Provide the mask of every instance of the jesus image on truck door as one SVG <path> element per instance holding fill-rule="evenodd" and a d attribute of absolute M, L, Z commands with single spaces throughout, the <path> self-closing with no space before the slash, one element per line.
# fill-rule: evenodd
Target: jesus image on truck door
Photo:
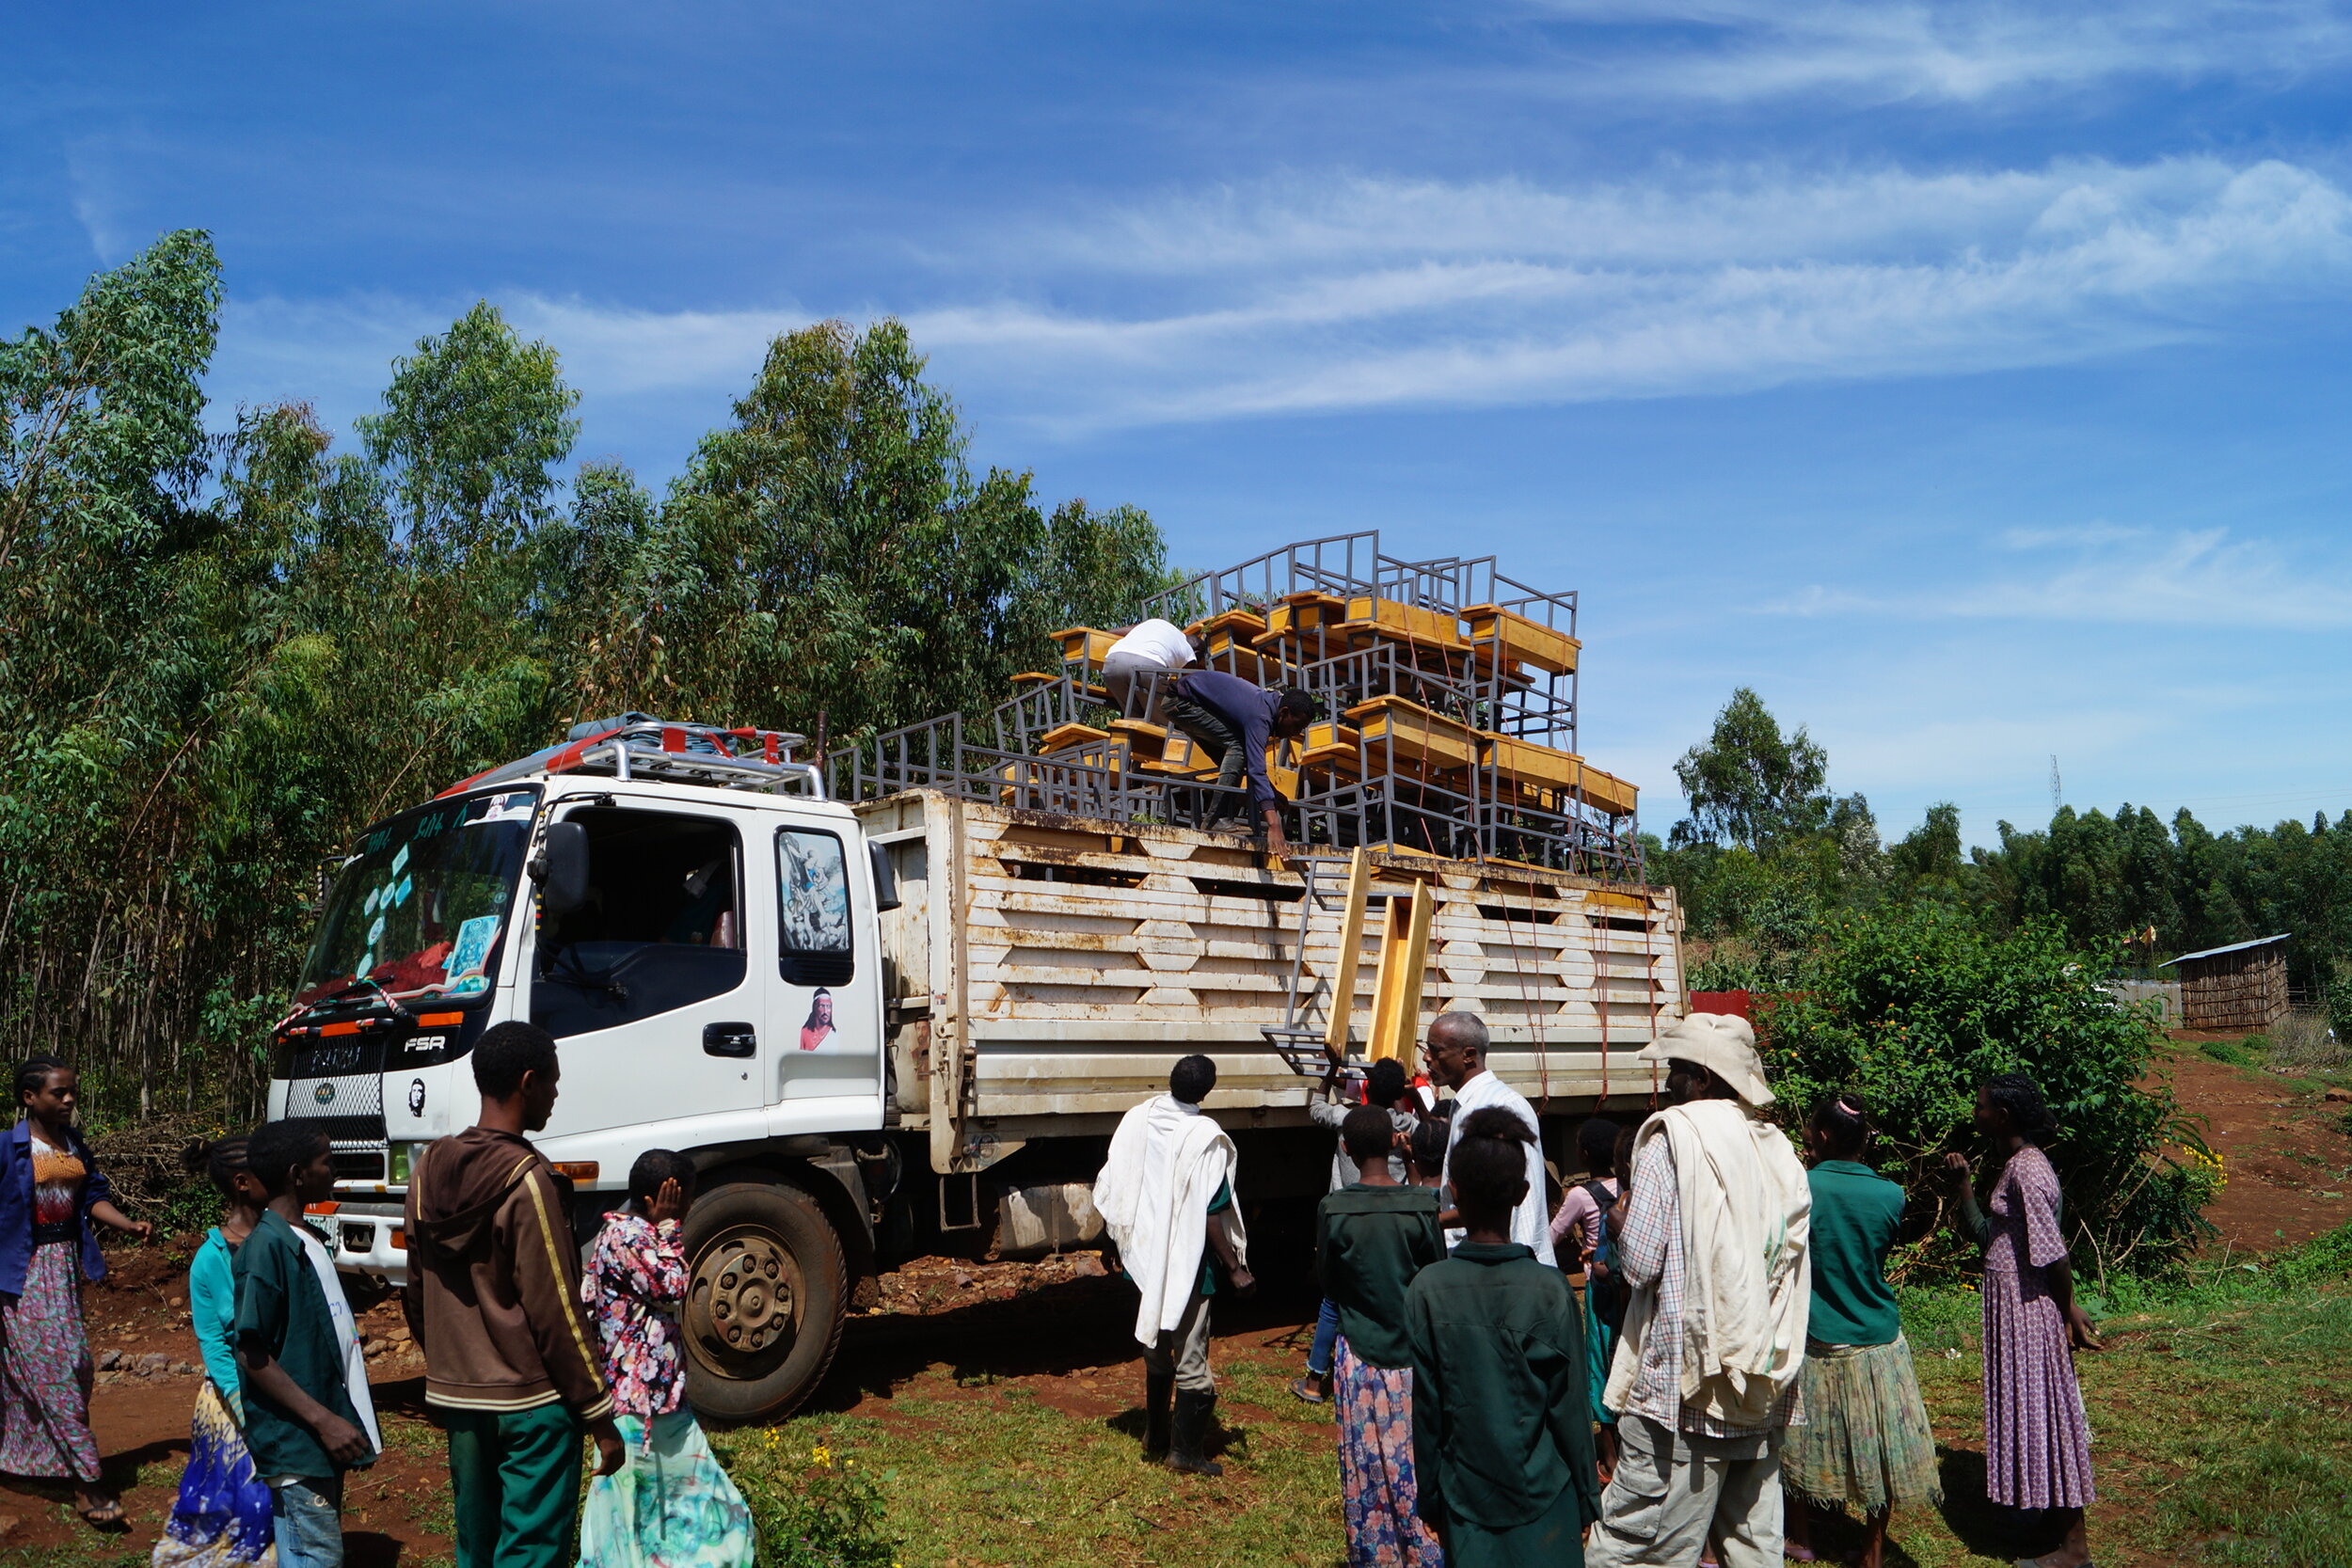
<path fill-rule="evenodd" d="M 834 1003 L 830 990 L 820 987 L 815 991 L 810 1012 L 800 1032 L 799 1046 L 802 1051 L 815 1051 L 834 1031 Z"/>

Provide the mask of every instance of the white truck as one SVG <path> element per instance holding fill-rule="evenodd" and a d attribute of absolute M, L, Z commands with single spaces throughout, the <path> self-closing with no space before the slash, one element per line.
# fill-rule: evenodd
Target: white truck
<path fill-rule="evenodd" d="M 1220 1069 L 1208 1108 L 1236 1136 L 1245 1205 L 1310 1204 L 1327 1183 L 1332 1135 L 1310 1124 L 1322 1037 L 1360 1055 L 1377 988 L 1391 985 L 1391 1052 L 1446 1007 L 1479 1011 L 1493 1030 L 1495 1069 L 1539 1105 L 1556 1156 L 1572 1119 L 1598 1102 L 1636 1110 L 1653 1090 L 1650 1071 L 1630 1058 L 1683 1005 L 1677 911 L 1671 892 L 1508 863 L 1387 853 L 1356 858 L 1357 917 L 1344 913 L 1345 860 L 1278 863 L 1232 835 L 1048 813 L 924 788 L 853 806 L 826 799 L 818 768 L 792 759 L 790 736 L 642 721 L 613 726 L 485 774 L 368 830 L 332 882 L 292 1012 L 277 1029 L 268 1114 L 325 1122 L 341 1178 L 333 1212 L 312 1216 L 336 1240 L 341 1267 L 398 1281 L 405 1275 L 400 1197 L 418 1147 L 469 1124 L 478 1105 L 467 1054 L 486 1026 L 528 1018 L 561 1041 L 561 1095 L 539 1146 L 573 1186 L 582 1239 L 621 1201 L 631 1162 L 652 1147 L 690 1152 L 702 1177 L 686 1231 L 693 1281 L 686 1311 L 692 1400 L 710 1415 L 746 1419 L 788 1412 L 826 1372 L 852 1303 L 882 1266 L 929 1252 L 1084 1244 L 1099 1232 L 1084 1193 L 1120 1113 L 1162 1087 L 1176 1057 L 1202 1051 Z M 1425 948 L 1415 974 L 1389 962 L 1419 905 Z"/>

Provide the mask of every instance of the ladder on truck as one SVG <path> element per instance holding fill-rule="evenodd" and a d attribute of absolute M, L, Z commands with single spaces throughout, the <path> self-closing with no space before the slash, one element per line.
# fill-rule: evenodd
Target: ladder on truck
<path fill-rule="evenodd" d="M 1414 877 L 1411 894 L 1374 895 L 1370 849 L 1360 846 L 1345 856 L 1327 853 L 1298 857 L 1304 886 L 1281 1023 L 1261 1025 L 1268 1043 L 1295 1074 L 1311 1077 L 1391 1057 L 1412 1067 L 1435 905 L 1428 881 Z M 1352 1033 L 1363 942 L 1375 895 L 1384 903 L 1371 1021 L 1359 1040 Z M 1336 923 L 1336 941 L 1321 1024 L 1311 1021 L 1312 1005 L 1327 990 L 1327 977 L 1310 977 L 1305 956 L 1319 915 Z"/>

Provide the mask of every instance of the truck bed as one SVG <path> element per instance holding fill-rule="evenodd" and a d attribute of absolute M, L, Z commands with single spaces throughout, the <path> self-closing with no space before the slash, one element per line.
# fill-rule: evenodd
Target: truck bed
<path fill-rule="evenodd" d="M 901 906 L 882 915 L 897 1114 L 901 1127 L 929 1129 L 935 1171 L 979 1171 L 1035 1136 L 1107 1132 L 1126 1109 L 1162 1087 L 1177 1057 L 1199 1051 L 1217 1060 L 1218 1084 L 1205 1106 L 1231 1127 L 1271 1127 L 1304 1121 L 1317 1081 L 1295 1072 L 1262 1032 L 1283 1022 L 1300 938 L 1303 877 L 1232 835 L 1055 816 L 912 790 L 856 809 L 898 874 Z M 1378 854 L 1351 1017 L 1358 1051 L 1372 1011 L 1383 901 L 1427 882 L 1436 902 L 1420 1025 L 1454 1007 L 1479 1012 L 1492 1033 L 1490 1067 L 1545 1111 L 1561 1114 L 1650 1092 L 1651 1072 L 1630 1057 L 1683 1009 L 1678 912 L 1672 890 L 1600 882 L 1534 866 Z M 1341 936 L 1338 914 L 1317 907 L 1307 920 L 1295 1023 L 1326 1026 Z M 1320 886 L 1334 892 L 1344 860 L 1330 861 Z"/>

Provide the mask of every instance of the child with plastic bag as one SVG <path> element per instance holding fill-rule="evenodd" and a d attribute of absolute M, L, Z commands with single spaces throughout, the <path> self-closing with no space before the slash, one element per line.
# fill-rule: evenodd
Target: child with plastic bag
<path fill-rule="evenodd" d="M 692 1163 L 679 1153 L 657 1148 L 641 1155 L 631 1168 L 628 1207 L 611 1216 L 595 1243 L 581 1283 L 581 1296 L 595 1325 L 604 1372 L 612 1389 L 627 1460 L 616 1473 L 593 1479 L 580 1521 L 581 1568 L 749 1568 L 754 1560 L 754 1527 L 749 1508 L 715 1456 L 685 1400 L 684 1348 L 676 1314 L 691 1283 L 681 1229 L 695 1181 Z"/>

